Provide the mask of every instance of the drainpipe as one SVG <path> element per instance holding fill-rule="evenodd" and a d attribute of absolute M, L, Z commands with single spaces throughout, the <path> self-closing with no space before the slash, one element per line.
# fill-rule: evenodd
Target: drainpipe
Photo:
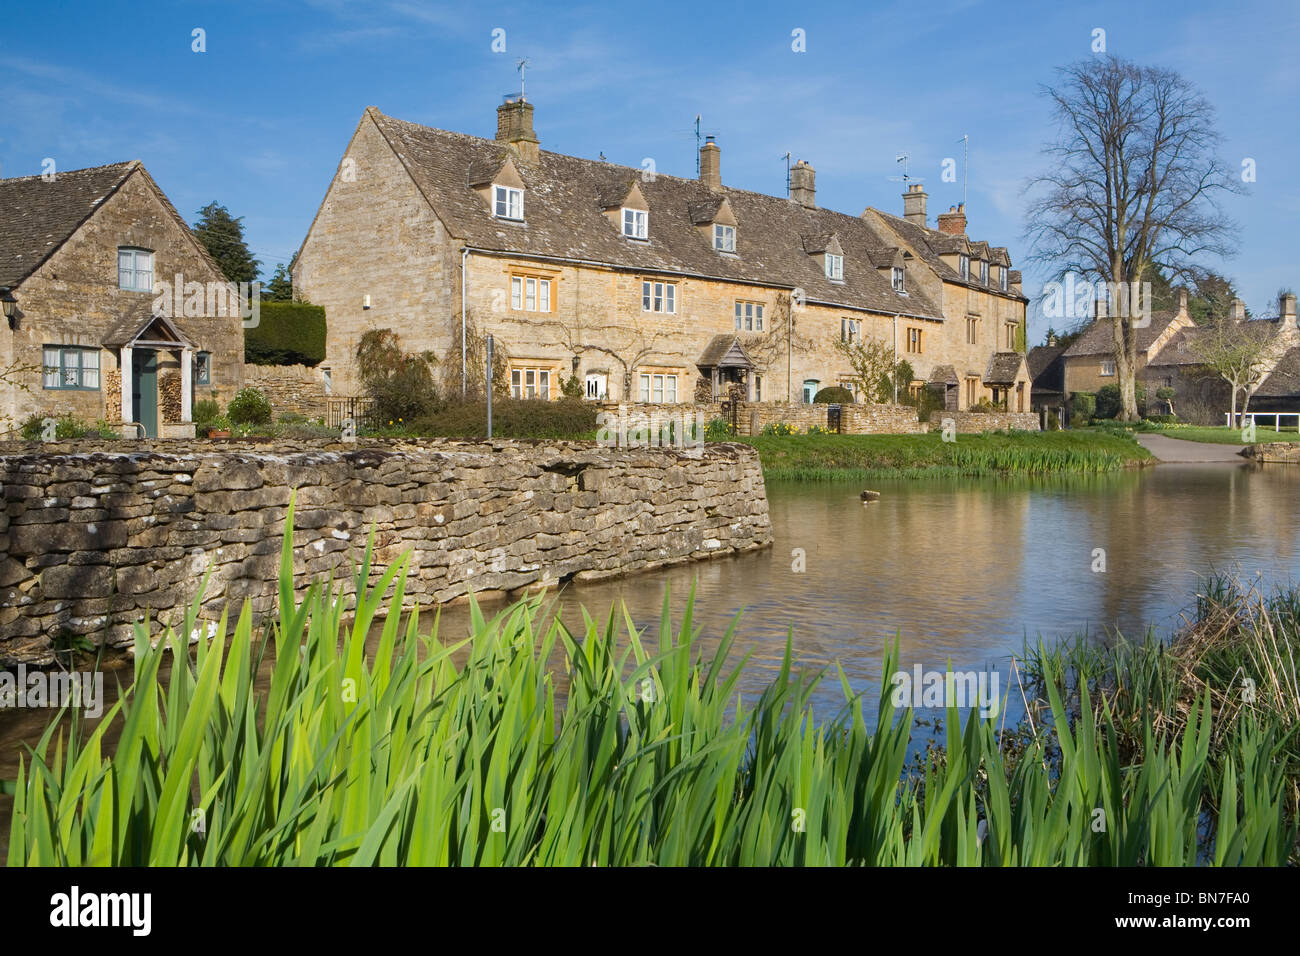
<path fill-rule="evenodd" d="M 461 254 L 461 317 L 462 359 L 462 398 L 467 395 L 467 353 L 466 330 L 466 263 L 469 252 L 469 247 L 462 247 Z"/>
<path fill-rule="evenodd" d="M 894 368 L 890 378 L 893 383 L 893 404 L 898 404 L 897 379 L 897 337 L 899 313 L 895 313 L 893 319 L 893 358 Z"/>

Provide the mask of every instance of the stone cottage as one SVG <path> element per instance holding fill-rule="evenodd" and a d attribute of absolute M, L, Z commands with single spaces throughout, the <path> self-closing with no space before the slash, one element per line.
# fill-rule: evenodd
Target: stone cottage
<path fill-rule="evenodd" d="M 1177 311 L 1153 312 L 1148 327 L 1137 329 L 1137 380 L 1146 390 L 1149 408 L 1154 404 L 1156 392 L 1162 388 L 1173 388 L 1172 408 L 1183 420 L 1207 424 L 1222 424 L 1231 405 L 1230 386 L 1221 376 L 1204 365 L 1197 340 L 1206 334 L 1192 319 L 1188 310 L 1186 290 L 1180 290 Z M 1264 343 L 1263 360 L 1264 372 L 1251 393 L 1252 410 L 1300 411 L 1300 388 L 1291 387 L 1289 371 L 1294 359 L 1289 353 L 1300 350 L 1300 333 L 1297 329 L 1296 298 L 1290 293 L 1280 296 L 1277 317 L 1247 319 L 1244 303 L 1234 299 L 1229 318 Z M 1118 384 L 1111 319 L 1103 317 L 1092 322 L 1062 355 L 1065 395 L 1096 391 L 1107 384 Z"/>
<path fill-rule="evenodd" d="M 105 166 L 0 180 L 0 297 L 6 322 L 0 329 L 0 370 L 7 370 L 0 385 L 0 430 L 10 430 L 30 416 L 57 417 L 67 414 L 88 422 L 107 420 L 133 436 L 141 429 L 149 437 L 193 437 L 192 402 L 206 398 L 228 400 L 242 386 L 243 326 L 237 294 L 139 160 Z"/>
<path fill-rule="evenodd" d="M 919 391 L 939 366 L 958 368 L 955 408 L 1005 398 L 1028 401 L 1028 372 L 993 354 L 1022 352 L 1025 301 L 1005 251 L 965 239 L 964 215 L 927 228 L 923 196 L 908 192 L 906 221 L 869 210 L 859 217 L 818 207 L 813 166 L 801 161 L 791 171 L 788 199 L 724 186 L 719 146 L 711 139 L 701 148 L 698 179 L 688 179 L 540 150 L 532 103 L 514 96 L 498 107 L 495 140 L 406 123 L 371 107 L 364 112 L 295 261 L 294 288 L 331 315 L 325 363 L 335 395 L 358 394 L 355 347 L 366 330 L 391 327 L 407 349 L 434 352 L 444 386 L 454 391 L 483 372 L 464 360 L 487 333 L 507 359 L 510 393 L 521 398 L 556 399 L 562 382 L 576 376 L 588 398 L 669 403 L 739 396 L 758 402 L 806 402 L 827 385 L 856 388 L 851 367 L 835 343 L 875 336 L 912 365 Z"/>

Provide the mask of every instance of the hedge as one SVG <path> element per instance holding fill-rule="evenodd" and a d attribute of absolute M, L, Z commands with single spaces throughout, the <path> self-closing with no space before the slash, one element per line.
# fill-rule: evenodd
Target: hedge
<path fill-rule="evenodd" d="M 245 328 L 245 361 L 250 364 L 269 365 L 299 365 L 316 366 L 324 359 L 326 352 L 326 320 L 324 307 L 298 302 L 262 301 L 260 305 L 260 321 L 255 328 Z"/>

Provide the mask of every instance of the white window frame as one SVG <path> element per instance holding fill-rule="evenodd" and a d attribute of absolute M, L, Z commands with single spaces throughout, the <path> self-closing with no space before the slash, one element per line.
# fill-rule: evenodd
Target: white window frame
<path fill-rule="evenodd" d="M 904 268 L 895 266 L 891 268 L 891 283 L 894 291 L 902 293 L 904 290 L 905 280 Z"/>
<path fill-rule="evenodd" d="M 735 226 L 719 224 L 714 224 L 713 243 L 715 251 L 728 252 L 735 252 L 736 246 L 736 230 Z"/>
<path fill-rule="evenodd" d="M 648 240 L 648 211 L 625 207 L 622 211 L 623 235 L 629 238 L 644 240 Z"/>
<path fill-rule="evenodd" d="M 963 281 L 969 281 L 969 276 L 970 272 L 969 268 L 970 264 L 969 256 L 963 254 L 959 256 L 959 274 Z"/>
<path fill-rule="evenodd" d="M 543 277 L 520 274 L 511 276 L 510 296 L 511 310 L 551 313 L 552 291 L 552 279 Z"/>
<path fill-rule="evenodd" d="M 667 314 L 676 314 L 676 283 L 657 280 L 643 280 L 642 299 L 643 311 Z"/>
<path fill-rule="evenodd" d="M 1112 359 L 1107 360 L 1105 359 L 1100 362 L 1100 375 L 1104 377 L 1111 377 L 1116 375 L 1116 362 Z"/>
<path fill-rule="evenodd" d="M 981 284 L 988 285 L 988 272 L 989 266 L 988 262 L 984 260 L 980 260 L 979 267 Z"/>
<path fill-rule="evenodd" d="M 764 304 L 748 300 L 735 300 L 734 317 L 735 331 L 763 331 L 764 311 Z"/>
<path fill-rule="evenodd" d="M 825 255 L 825 273 L 827 278 L 833 281 L 843 281 L 843 256 L 827 252 Z"/>
<path fill-rule="evenodd" d="M 608 377 L 606 373 L 600 372 L 588 372 L 585 377 L 585 393 L 587 398 L 593 400 L 604 399 L 608 397 Z"/>
<path fill-rule="evenodd" d="M 49 390 L 100 391 L 101 373 L 100 349 L 71 346 L 47 345 L 43 347 L 42 376 L 42 388 Z"/>
<path fill-rule="evenodd" d="M 511 397 L 517 399 L 541 400 L 550 401 L 550 375 L 551 369 L 534 366 L 513 366 L 511 370 Z"/>
<path fill-rule="evenodd" d="M 1008 292 L 1009 282 L 1008 269 L 1004 266 L 999 267 L 999 278 L 1001 291 Z"/>
<path fill-rule="evenodd" d="M 841 322 L 841 342 L 853 343 L 860 341 L 861 330 L 859 321 L 842 317 Z"/>
<path fill-rule="evenodd" d="M 125 247 L 118 247 L 118 288 L 125 291 L 152 292 L 154 268 L 152 251 L 136 247 Z"/>
<path fill-rule="evenodd" d="M 678 403 L 677 394 L 678 376 L 674 373 L 647 372 L 639 374 L 641 402 L 656 404 L 674 404 Z"/>
<path fill-rule="evenodd" d="M 493 213 L 496 218 L 514 221 L 524 221 L 524 191 L 516 187 L 493 185 Z"/>

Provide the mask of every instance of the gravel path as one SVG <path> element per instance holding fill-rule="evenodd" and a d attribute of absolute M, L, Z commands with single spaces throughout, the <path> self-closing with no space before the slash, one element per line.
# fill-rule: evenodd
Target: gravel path
<path fill-rule="evenodd" d="M 1227 462 L 1241 464 L 1244 460 L 1239 454 L 1245 446 L 1187 441 L 1156 434 L 1139 434 L 1137 441 L 1161 462 L 1188 463 Z"/>

